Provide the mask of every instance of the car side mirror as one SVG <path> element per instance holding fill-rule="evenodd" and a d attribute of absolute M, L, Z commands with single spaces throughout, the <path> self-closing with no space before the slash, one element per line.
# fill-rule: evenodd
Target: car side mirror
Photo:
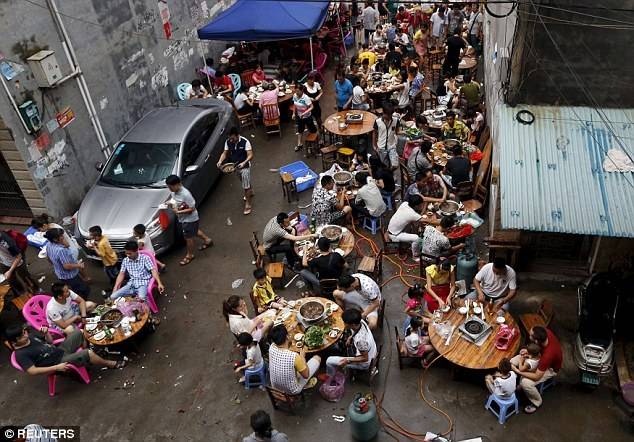
<path fill-rule="evenodd" d="M 184 175 L 186 176 L 196 174 L 199 170 L 199 166 L 197 165 L 189 165 L 185 170 L 185 171 Z"/>
<path fill-rule="evenodd" d="M 103 170 L 104 166 L 105 165 L 101 162 L 97 162 L 96 164 L 95 162 L 95 168 L 96 170 L 101 172 Z"/>

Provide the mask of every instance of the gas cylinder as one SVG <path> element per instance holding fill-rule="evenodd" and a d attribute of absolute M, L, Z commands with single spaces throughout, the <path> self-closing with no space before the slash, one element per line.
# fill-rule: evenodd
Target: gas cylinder
<path fill-rule="evenodd" d="M 469 291 L 471 287 L 473 279 L 477 273 L 477 269 L 478 261 L 476 255 L 472 253 L 460 253 L 457 258 L 456 281 L 465 280 L 467 290 Z"/>
<path fill-rule="evenodd" d="M 356 394 L 355 398 L 348 408 L 348 415 L 351 428 L 351 433 L 354 440 L 363 441 L 367 441 L 372 439 L 377 435 L 379 428 L 379 424 L 375 405 L 373 401 L 359 394 Z"/>

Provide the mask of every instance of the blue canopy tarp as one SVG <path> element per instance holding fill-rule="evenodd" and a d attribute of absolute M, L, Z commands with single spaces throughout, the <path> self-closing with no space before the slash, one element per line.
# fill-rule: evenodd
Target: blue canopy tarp
<path fill-rule="evenodd" d="M 321 27 L 327 15 L 329 2 L 325 2 L 288 0 L 284 1 L 266 0 L 237 0 L 235 4 L 220 14 L 209 23 L 198 30 L 199 39 L 210 40 L 233 41 L 270 41 L 310 37 Z"/>

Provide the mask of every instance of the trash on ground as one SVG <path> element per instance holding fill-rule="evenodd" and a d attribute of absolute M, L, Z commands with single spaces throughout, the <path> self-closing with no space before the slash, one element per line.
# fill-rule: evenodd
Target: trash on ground
<path fill-rule="evenodd" d="M 232 288 L 235 289 L 239 288 L 244 282 L 244 279 L 240 278 L 235 280 L 232 283 Z"/>

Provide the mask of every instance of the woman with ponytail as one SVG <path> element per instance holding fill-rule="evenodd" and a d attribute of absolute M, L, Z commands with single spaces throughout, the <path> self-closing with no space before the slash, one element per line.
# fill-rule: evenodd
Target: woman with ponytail
<path fill-rule="evenodd" d="M 254 340 L 259 342 L 268 332 L 272 324 L 271 312 L 267 311 L 252 319 L 249 319 L 247 306 L 244 300 L 240 296 L 232 295 L 223 302 L 223 309 L 222 313 L 225 318 L 232 333 L 236 336 L 244 332 L 251 334 Z"/>
<path fill-rule="evenodd" d="M 243 442 L 288 442 L 288 436 L 285 434 L 273 429 L 270 417 L 264 410 L 259 410 L 251 415 L 250 422 L 254 432 L 247 437 L 243 438 Z"/>

